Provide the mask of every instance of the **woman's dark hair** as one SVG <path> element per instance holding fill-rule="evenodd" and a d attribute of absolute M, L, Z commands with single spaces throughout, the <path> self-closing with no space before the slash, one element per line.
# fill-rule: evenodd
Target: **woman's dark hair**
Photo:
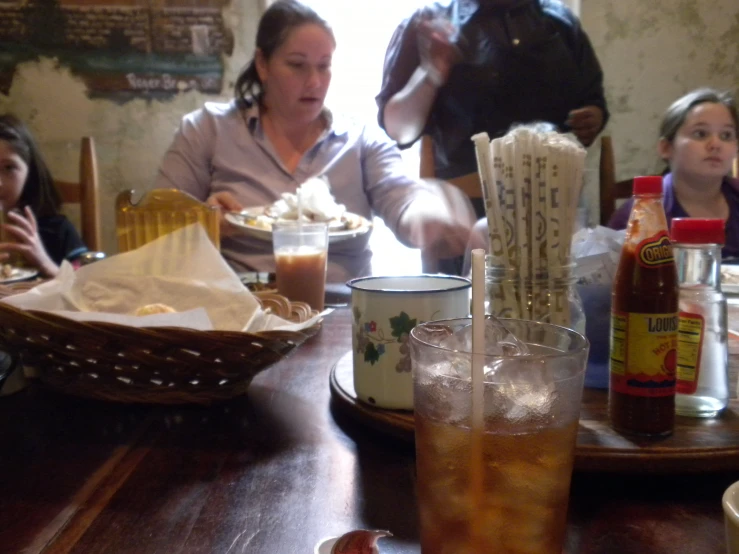
<path fill-rule="evenodd" d="M 334 41 L 334 36 L 329 24 L 312 9 L 296 0 L 278 0 L 265 11 L 259 22 L 256 39 L 256 48 L 260 50 L 265 59 L 269 60 L 275 51 L 285 42 L 291 31 L 300 26 L 307 24 L 315 24 L 324 29 Z M 254 100 L 261 103 L 262 85 L 257 70 L 254 57 L 239 75 L 235 84 L 235 97 L 240 108 L 250 107 Z"/>
<path fill-rule="evenodd" d="M 17 207 L 22 208 L 29 205 L 37 217 L 44 217 L 59 213 L 61 206 L 61 198 L 55 187 L 52 176 L 28 128 L 19 118 L 11 114 L 0 115 L 0 140 L 7 142 L 10 147 L 28 166 L 28 174 Z"/>
<path fill-rule="evenodd" d="M 735 100 L 729 92 L 722 92 L 709 88 L 701 88 L 693 91 L 676 100 L 667 110 L 664 114 L 660 129 L 660 138 L 664 139 L 671 143 L 690 112 L 695 106 L 705 103 L 715 103 L 723 105 L 728 109 L 734 122 L 735 127 L 739 130 L 739 117 Z"/>

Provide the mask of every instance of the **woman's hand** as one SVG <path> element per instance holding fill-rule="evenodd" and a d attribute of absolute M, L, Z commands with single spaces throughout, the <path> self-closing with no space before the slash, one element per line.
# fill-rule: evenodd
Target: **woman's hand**
<path fill-rule="evenodd" d="M 240 211 L 244 208 L 229 191 L 223 191 L 211 195 L 205 202 L 209 205 L 219 207 L 220 212 L 219 221 L 220 233 L 221 237 L 225 237 L 230 236 L 236 233 L 237 229 L 227 221 L 224 216 L 225 212 L 232 211 Z"/>
<path fill-rule="evenodd" d="M 36 220 L 31 208 L 27 206 L 23 210 L 22 214 L 15 211 L 9 212 L 6 217 L 6 222 L 3 226 L 4 230 L 14 238 L 17 242 L 6 242 L 0 243 L 0 260 L 4 261 L 9 258 L 9 253 L 13 252 L 22 256 L 28 264 L 38 269 L 39 273 L 46 277 L 55 277 L 59 271 L 59 267 L 51 259 L 47 253 L 41 241 Z"/>
<path fill-rule="evenodd" d="M 450 39 L 456 31 L 452 23 L 441 19 L 421 21 L 418 27 L 418 48 L 421 61 L 420 66 L 425 69 L 430 80 L 438 87 L 446 82 L 453 67 L 461 58 L 461 51 Z"/>
<path fill-rule="evenodd" d="M 426 180 L 426 190 L 418 193 L 401 217 L 398 231 L 399 238 L 409 246 L 435 252 L 434 256 L 444 258 L 458 256 L 464 254 L 471 230 L 476 221 L 474 210 L 468 196 L 459 188 L 443 181 Z"/>

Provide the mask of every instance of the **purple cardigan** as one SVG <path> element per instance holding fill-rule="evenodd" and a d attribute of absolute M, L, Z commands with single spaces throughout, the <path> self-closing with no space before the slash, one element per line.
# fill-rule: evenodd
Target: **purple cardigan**
<path fill-rule="evenodd" d="M 739 179 L 725 177 L 722 183 L 722 191 L 727 201 L 729 208 L 729 217 L 726 223 L 726 243 L 721 251 L 724 258 L 739 256 Z M 690 216 L 680 204 L 674 193 L 671 174 L 666 174 L 663 180 L 664 188 L 663 203 L 669 228 L 670 223 L 673 218 Z M 615 211 L 609 221 L 608 227 L 619 230 L 626 228 L 633 203 L 633 199 L 629 199 Z"/>

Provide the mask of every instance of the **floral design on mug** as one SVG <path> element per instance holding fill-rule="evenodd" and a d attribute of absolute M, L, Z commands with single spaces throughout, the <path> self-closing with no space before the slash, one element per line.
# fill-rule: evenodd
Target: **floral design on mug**
<path fill-rule="evenodd" d="M 410 330 L 417 324 L 417 319 L 411 317 L 402 310 L 398 316 L 389 318 L 391 337 L 386 337 L 383 330 L 379 329 L 375 321 L 361 322 L 362 314 L 360 308 L 354 307 L 353 313 L 356 330 L 356 353 L 364 355 L 364 361 L 374 365 L 385 352 L 385 345 L 396 342 L 400 343 L 400 349 L 401 358 L 395 368 L 398 373 L 411 372 L 411 362 L 408 342 Z"/>

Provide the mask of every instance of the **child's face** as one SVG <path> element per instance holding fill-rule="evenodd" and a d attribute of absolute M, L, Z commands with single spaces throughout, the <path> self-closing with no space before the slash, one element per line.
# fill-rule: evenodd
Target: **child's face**
<path fill-rule="evenodd" d="M 8 211 L 16 207 L 19 200 L 28 175 L 28 166 L 20 156 L 13 150 L 8 142 L 0 139 L 0 209 Z"/>
<path fill-rule="evenodd" d="M 737 130 L 729 109 L 722 104 L 706 102 L 693 107 L 671 143 L 664 140 L 660 142 L 660 152 L 663 158 L 669 162 L 671 171 L 688 177 L 699 178 L 711 177 L 720 178 L 730 173 L 732 162 L 737 154 Z"/>

